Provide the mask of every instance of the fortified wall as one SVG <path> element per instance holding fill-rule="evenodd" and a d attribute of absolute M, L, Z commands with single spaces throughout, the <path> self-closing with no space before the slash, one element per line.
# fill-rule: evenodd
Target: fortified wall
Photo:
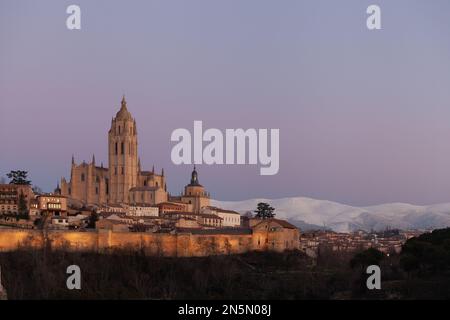
<path fill-rule="evenodd" d="M 286 249 L 298 249 L 298 232 L 282 232 L 277 235 L 259 232 L 253 232 L 234 234 L 203 234 L 181 233 L 172 234 L 162 233 L 120 232 L 108 230 L 89 231 L 85 232 L 73 231 L 63 231 L 51 230 L 44 232 L 40 230 L 8 229 L 0 229 L 0 251 L 13 251 L 21 247 L 42 248 L 47 245 L 53 249 L 61 249 L 69 251 L 78 251 L 107 252 L 116 249 L 142 250 L 148 255 L 155 255 L 175 257 L 203 256 L 221 254 L 236 254 L 256 250 L 265 250 L 282 251 Z"/>

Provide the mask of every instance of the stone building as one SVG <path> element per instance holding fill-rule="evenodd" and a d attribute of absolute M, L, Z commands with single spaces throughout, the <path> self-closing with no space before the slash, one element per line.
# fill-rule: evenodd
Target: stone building
<path fill-rule="evenodd" d="M 202 213 L 209 214 L 213 214 L 218 216 L 222 218 L 223 223 L 222 224 L 223 227 L 241 227 L 241 217 L 239 213 L 235 211 L 231 210 L 228 210 L 212 206 L 207 206 L 202 208 Z"/>
<path fill-rule="evenodd" d="M 210 205 L 210 195 L 206 192 L 204 187 L 199 183 L 198 177 L 198 173 L 194 165 L 194 169 L 191 175 L 191 180 L 189 184 L 185 186 L 184 192 L 181 196 L 180 202 L 192 205 L 192 212 L 197 213 L 201 212 L 202 208 L 206 207 Z"/>
<path fill-rule="evenodd" d="M 143 203 L 151 205 L 166 201 L 168 197 L 164 170 L 159 174 L 155 173 L 154 168 L 150 171 L 142 171 L 138 154 L 138 139 L 136 122 L 127 108 L 125 97 L 122 98 L 120 111 L 112 118 L 110 129 L 108 133 L 108 167 L 97 166 L 93 155 L 91 163 L 83 162 L 77 165 L 73 156 L 72 160 L 70 182 L 62 177 L 60 189 L 62 194 L 85 205 L 97 205 L 131 203 Z"/>
<path fill-rule="evenodd" d="M 21 196 L 23 195 L 27 209 L 28 211 L 30 208 L 30 203 L 34 198 L 34 194 L 30 185 L 1 184 L 0 185 L 0 214 L 19 214 L 19 201 Z"/>
<path fill-rule="evenodd" d="M 251 219 L 253 220 L 250 224 L 253 231 L 253 246 L 256 250 L 271 251 L 278 251 L 298 249 L 300 242 L 300 232 L 298 228 L 284 220 L 272 218 L 268 219 Z"/>

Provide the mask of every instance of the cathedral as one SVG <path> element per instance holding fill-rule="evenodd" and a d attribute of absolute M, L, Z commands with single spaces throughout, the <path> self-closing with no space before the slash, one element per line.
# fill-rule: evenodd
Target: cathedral
<path fill-rule="evenodd" d="M 99 206 L 121 204 L 141 204 L 154 206 L 168 201 L 183 204 L 188 211 L 200 212 L 201 208 L 209 205 L 209 195 L 198 181 L 198 174 L 195 168 L 192 174 L 190 183 L 184 188 L 184 193 L 176 197 L 172 197 L 168 194 L 164 169 L 159 174 L 155 173 L 154 166 L 151 171 L 142 171 L 138 151 L 138 143 L 136 122 L 127 108 L 125 97 L 123 96 L 120 109 L 112 120 L 110 129 L 108 133 L 108 167 L 97 166 L 93 155 L 91 163 L 84 162 L 77 164 L 72 156 L 71 174 L 69 183 L 62 177 L 59 192 L 63 195 L 87 205 Z"/>

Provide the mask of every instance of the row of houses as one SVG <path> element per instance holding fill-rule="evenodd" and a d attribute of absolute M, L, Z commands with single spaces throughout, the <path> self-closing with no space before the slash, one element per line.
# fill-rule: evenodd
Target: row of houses
<path fill-rule="evenodd" d="M 365 250 L 370 248 L 374 248 L 386 254 L 399 253 L 401 252 L 402 245 L 410 238 L 423 233 L 423 231 L 416 230 L 412 231 L 400 231 L 395 235 L 389 236 L 372 232 L 359 231 L 351 233 L 341 233 L 330 231 L 323 231 L 305 232 L 300 237 L 300 241 L 299 248 L 310 256 L 315 257 L 317 256 L 320 250 L 330 250 L 338 252 L 352 252 L 361 250 Z"/>

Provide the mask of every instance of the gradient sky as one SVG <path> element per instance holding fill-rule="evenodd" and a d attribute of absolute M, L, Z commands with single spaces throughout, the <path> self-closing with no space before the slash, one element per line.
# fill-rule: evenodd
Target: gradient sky
<path fill-rule="evenodd" d="M 389 202 L 408 202 L 418 204 L 450 202 L 450 1 L 444 0 L 350 1 L 251 0 L 71 1 L 36 1 L 0 0 L 0 177 L 13 169 L 27 169 L 34 183 L 49 192 L 61 176 L 69 177 L 71 156 L 75 154 L 76 161 L 89 160 L 95 152 L 97 162 L 107 164 L 107 133 L 113 115 L 118 111 L 122 94 L 126 94 L 129 110 L 137 120 L 141 161 L 145 169 L 165 167 L 170 192 L 177 194 L 188 181 L 191 169 L 190 165 L 174 166 L 170 159 L 170 133 L 177 128 L 192 128 L 194 120 L 203 120 L 204 128 L 280 128 L 280 172 L 274 176 L 259 176 L 259 166 L 199 166 L 199 179 L 217 200 L 238 200 L 256 197 L 277 198 L 291 196 L 305 196 L 357 205 L 368 205 Z M 65 25 L 66 7 L 76 3 L 82 8 L 82 31 L 68 31 Z M 382 31 L 369 31 L 366 27 L 366 7 L 375 3 L 382 8 Z"/>

